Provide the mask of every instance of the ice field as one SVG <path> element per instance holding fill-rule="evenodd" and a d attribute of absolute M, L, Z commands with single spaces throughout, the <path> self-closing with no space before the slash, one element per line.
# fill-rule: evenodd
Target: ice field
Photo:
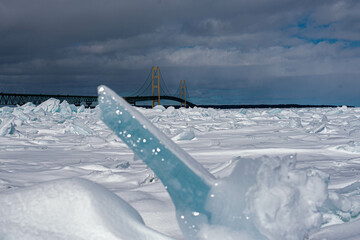
<path fill-rule="evenodd" d="M 0 107 L 0 239 L 222 239 L 360 239 L 360 137 L 360 108 L 284 109 L 246 109 L 224 110 L 195 108 L 189 109 L 157 106 L 153 109 L 135 108 L 156 127 L 154 136 L 161 139 L 160 144 L 167 144 L 158 129 L 177 144 L 168 148 L 158 148 L 154 145 L 151 155 L 141 154 L 151 136 L 129 141 L 138 153 L 137 155 L 104 124 L 104 108 L 86 109 L 51 99 L 38 106 L 28 104 L 12 108 Z M 201 165 L 192 164 L 190 160 L 184 164 L 201 177 L 197 180 L 190 176 L 174 172 L 161 173 L 164 178 L 169 177 L 166 183 L 170 196 L 157 175 L 139 158 L 164 156 L 165 152 L 170 159 L 178 145 Z M 199 191 L 207 189 L 205 198 L 188 198 L 183 187 L 195 181 L 207 183 Z M 124 139 L 133 137 L 134 133 L 120 132 Z M 170 195 L 179 197 L 175 207 Z M 130 118 L 128 126 L 135 126 Z M 110 106 L 109 111 L 119 110 Z M 185 156 L 177 153 L 180 159 Z M 134 134 L 146 134 L 140 131 Z"/>

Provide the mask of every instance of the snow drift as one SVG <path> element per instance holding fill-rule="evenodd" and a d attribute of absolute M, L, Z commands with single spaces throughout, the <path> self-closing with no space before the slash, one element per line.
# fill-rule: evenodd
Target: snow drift
<path fill-rule="evenodd" d="M 109 240 L 113 239 L 154 240 L 168 240 L 171 239 L 146 227 L 140 215 L 131 206 L 116 195 L 100 185 L 84 179 L 75 178 L 71 179 L 65 179 L 48 182 L 30 187 L 0 193 L 0 238 L 5 240 L 10 239 L 60 239 Z"/>

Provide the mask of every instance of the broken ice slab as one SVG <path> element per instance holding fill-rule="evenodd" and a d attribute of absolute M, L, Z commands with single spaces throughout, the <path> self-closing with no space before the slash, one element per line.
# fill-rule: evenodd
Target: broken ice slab
<path fill-rule="evenodd" d="M 14 118 L 7 118 L 9 119 L 4 119 L 1 121 L 0 122 L 0 136 L 5 136 L 10 134 L 14 134 L 15 131 L 15 127 Z"/>
<path fill-rule="evenodd" d="M 205 204 L 212 185 L 215 178 L 195 160 L 160 131 L 141 114 L 110 89 L 101 85 L 98 89 L 99 100 L 98 98 L 102 121 L 133 150 L 154 172 L 160 179 L 169 193 L 176 208 L 177 212 L 185 215 L 191 212 L 206 218 L 210 221 L 211 215 L 205 208 Z"/>

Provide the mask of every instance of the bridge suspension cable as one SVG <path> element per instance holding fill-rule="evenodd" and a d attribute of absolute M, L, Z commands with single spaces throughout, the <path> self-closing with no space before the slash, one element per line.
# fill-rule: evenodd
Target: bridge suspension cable
<path fill-rule="evenodd" d="M 146 79 L 143 83 L 142 85 L 137 91 L 130 95 L 131 96 L 139 96 L 143 95 L 146 91 L 151 85 L 151 81 L 149 81 L 150 77 L 152 72 L 150 71 Z M 147 87 L 146 85 L 147 83 Z"/>
<path fill-rule="evenodd" d="M 165 95 L 169 95 L 170 96 L 174 94 L 171 94 L 167 87 L 167 86 L 162 75 L 162 73 L 159 69 L 160 73 L 160 77 L 162 86 L 165 86 L 161 88 L 165 90 L 163 91 Z"/>

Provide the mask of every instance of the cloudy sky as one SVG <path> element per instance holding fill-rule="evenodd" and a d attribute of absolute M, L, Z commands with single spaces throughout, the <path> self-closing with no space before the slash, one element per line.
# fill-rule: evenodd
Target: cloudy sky
<path fill-rule="evenodd" d="M 96 87 L 101 84 L 107 85 L 123 96 L 130 95 L 142 86 L 152 66 L 159 66 L 168 88 L 176 92 L 180 80 L 185 79 L 191 99 L 197 104 L 276 104 L 280 103 L 353 105 L 360 106 L 360 1 L 354 0 L 177 0 L 0 0 L 0 92 L 64 94 L 96 95 Z"/>

